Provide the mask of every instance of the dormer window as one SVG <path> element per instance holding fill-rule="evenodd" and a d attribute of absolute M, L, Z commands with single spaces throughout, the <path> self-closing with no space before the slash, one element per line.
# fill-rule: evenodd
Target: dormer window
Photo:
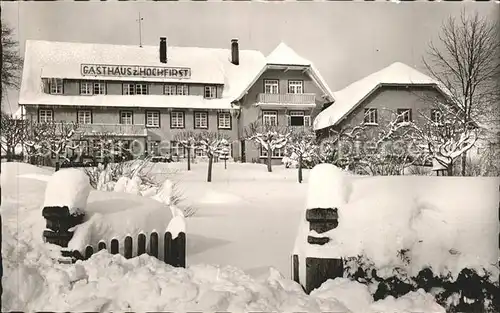
<path fill-rule="evenodd" d="M 58 95 L 63 94 L 63 80 L 58 78 L 53 78 L 49 80 L 49 84 L 50 94 Z"/>
<path fill-rule="evenodd" d="M 204 91 L 204 97 L 207 99 L 212 99 L 216 98 L 216 87 L 214 86 L 205 86 Z"/>

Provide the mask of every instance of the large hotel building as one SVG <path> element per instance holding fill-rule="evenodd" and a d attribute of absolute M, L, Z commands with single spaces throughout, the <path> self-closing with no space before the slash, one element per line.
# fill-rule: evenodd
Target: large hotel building
<path fill-rule="evenodd" d="M 186 154 L 174 141 L 176 134 L 183 131 L 207 131 L 224 133 L 232 139 L 231 155 L 235 161 L 258 162 L 264 160 L 266 153 L 244 138 L 245 130 L 250 123 L 260 120 L 280 126 L 302 127 L 310 125 L 314 116 L 320 112 L 324 105 L 333 102 L 332 92 L 312 62 L 300 56 L 284 43 L 279 44 L 267 57 L 258 51 L 240 49 L 238 40 L 228 41 L 228 49 L 168 46 L 166 38 L 161 37 L 158 46 L 135 46 L 27 40 L 19 102 L 26 119 L 40 121 L 73 121 L 78 123 L 82 136 L 88 147 L 92 147 L 92 136 L 101 133 L 113 134 L 125 142 L 139 140 L 153 154 L 161 142 L 169 142 L 173 154 L 182 157 Z M 283 151 L 275 150 L 273 157 L 280 162 Z"/>

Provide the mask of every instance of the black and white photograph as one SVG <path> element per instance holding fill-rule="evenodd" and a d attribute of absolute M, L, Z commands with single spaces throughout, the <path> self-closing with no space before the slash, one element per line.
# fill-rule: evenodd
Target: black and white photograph
<path fill-rule="evenodd" d="M 301 1 L 1 1 L 1 11 L 1 268 L 1 312 L 175 312 L 448 313 L 500 313 L 500 6 L 498 2 Z"/>

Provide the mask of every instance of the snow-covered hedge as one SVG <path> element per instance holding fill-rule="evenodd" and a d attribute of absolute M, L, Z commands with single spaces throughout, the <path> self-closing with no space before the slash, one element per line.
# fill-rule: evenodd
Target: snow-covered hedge
<path fill-rule="evenodd" d="M 442 304 L 451 310 L 462 308 L 459 299 L 463 302 L 477 301 L 475 305 L 487 308 L 492 312 L 498 309 L 498 299 L 492 294 L 500 293 L 498 287 L 498 209 L 499 203 L 497 178 L 399 176 L 393 177 L 358 177 L 345 174 L 340 170 L 329 170 L 327 164 L 312 169 L 309 179 L 309 194 L 307 208 L 338 208 L 339 226 L 320 235 L 332 239 L 322 246 L 306 244 L 308 235 L 317 236 L 316 232 L 310 230 L 304 215 L 301 221 L 295 251 L 299 256 L 299 264 L 304 264 L 304 257 L 339 258 L 350 260 L 348 274 L 353 278 L 358 270 L 350 258 L 359 256 L 369 260 L 370 267 L 362 270 L 373 277 L 372 294 L 383 297 L 393 294 L 392 289 L 399 290 L 393 295 L 400 295 L 419 288 L 430 290 L 433 286 Z M 474 293 L 467 290 L 464 281 L 479 287 L 479 292 Z M 429 269 L 432 283 L 422 281 Z M 400 281 L 412 286 L 401 287 Z M 305 274 L 303 269 L 300 273 L 302 282 Z M 449 290 L 438 291 L 443 286 Z"/>

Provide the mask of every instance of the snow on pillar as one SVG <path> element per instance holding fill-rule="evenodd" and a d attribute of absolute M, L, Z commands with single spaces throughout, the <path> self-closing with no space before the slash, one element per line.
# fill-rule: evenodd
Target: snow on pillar
<path fill-rule="evenodd" d="M 89 178 L 83 171 L 76 169 L 61 169 L 53 174 L 47 184 L 42 213 L 43 216 L 46 220 L 46 229 L 43 233 L 44 241 L 50 243 L 58 245 L 65 248 L 73 236 L 72 228 L 79 224 L 83 223 L 85 215 L 85 210 L 90 190 Z"/>
<path fill-rule="evenodd" d="M 351 186 L 347 176 L 342 170 L 330 164 L 320 164 L 311 169 L 305 215 L 297 238 L 293 260 L 293 279 L 302 285 L 308 294 L 327 280 L 343 276 L 343 261 L 341 257 L 332 257 L 331 247 L 325 246 L 330 240 L 331 231 L 335 229 L 341 221 L 338 220 L 338 209 L 346 203 L 351 191 Z"/>

